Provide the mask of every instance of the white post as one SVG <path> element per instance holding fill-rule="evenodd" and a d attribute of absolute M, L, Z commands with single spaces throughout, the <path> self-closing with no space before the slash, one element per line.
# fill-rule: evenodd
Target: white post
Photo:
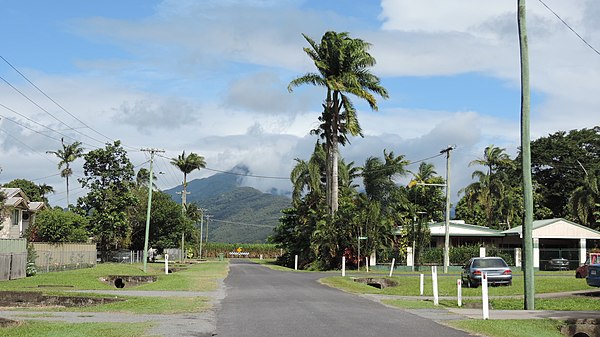
<path fill-rule="evenodd" d="M 482 288 L 483 318 L 485 320 L 489 319 L 489 308 L 488 287 L 488 281 L 487 274 L 485 271 L 482 275 L 482 279 L 481 282 Z"/>
<path fill-rule="evenodd" d="M 486 248 L 484 247 L 480 247 L 479 250 L 479 257 L 486 257 Z"/>
<path fill-rule="evenodd" d="M 414 270 L 414 256 L 412 247 L 407 247 L 406 262 L 407 260 L 407 267 L 413 267 L 412 270 Z"/>
<path fill-rule="evenodd" d="M 165 261 L 165 274 L 168 274 L 168 258 L 169 258 L 168 254 L 165 253 L 164 259 Z"/>
<path fill-rule="evenodd" d="M 584 264 L 587 258 L 587 241 L 585 238 L 581 238 L 583 239 L 580 239 L 580 251 L 579 264 Z"/>
<path fill-rule="evenodd" d="M 298 269 L 298 255 L 295 255 L 295 259 L 294 268 L 297 272 Z"/>
<path fill-rule="evenodd" d="M 462 305 L 462 281 L 461 279 L 457 279 L 457 301 L 458 307 L 461 307 Z"/>
<path fill-rule="evenodd" d="M 538 269 L 540 268 L 540 264 L 539 245 L 539 238 L 532 238 L 533 242 L 533 267 Z"/>
<path fill-rule="evenodd" d="M 260 254 L 260 260 L 263 260 L 263 254 Z"/>
<path fill-rule="evenodd" d="M 395 263 L 395 258 L 393 258 L 391 264 L 389 275 L 389 277 L 392 277 L 393 272 Z"/>
<path fill-rule="evenodd" d="M 515 267 L 521 267 L 522 265 L 522 249 L 520 248 L 515 248 L 514 254 L 515 256 Z"/>
<path fill-rule="evenodd" d="M 365 255 L 365 260 L 366 270 L 367 274 L 369 271 L 369 257 L 366 257 Z"/>
<path fill-rule="evenodd" d="M 424 292 L 424 274 L 420 274 L 420 296 L 423 296 Z"/>
<path fill-rule="evenodd" d="M 432 279 L 433 287 L 434 305 L 436 305 L 436 307 L 439 303 L 438 293 L 437 266 L 432 266 Z"/>
<path fill-rule="evenodd" d="M 346 276 L 345 267 L 346 264 L 345 257 L 344 255 L 342 258 L 342 277 L 345 277 Z"/>

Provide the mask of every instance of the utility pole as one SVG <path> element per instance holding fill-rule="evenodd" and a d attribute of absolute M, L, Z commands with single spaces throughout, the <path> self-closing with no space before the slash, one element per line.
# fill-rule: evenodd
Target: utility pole
<path fill-rule="evenodd" d="M 186 186 L 184 186 L 182 192 L 176 192 L 177 194 L 181 194 L 182 204 L 182 215 L 186 217 L 186 195 L 191 193 L 186 191 Z M 182 232 L 181 243 L 181 260 L 182 262 L 185 258 L 185 232 Z"/>
<path fill-rule="evenodd" d="M 444 273 L 448 273 L 449 261 L 449 234 L 450 212 L 450 153 L 455 148 L 454 144 L 440 151 L 441 154 L 446 153 L 446 201 L 445 224 L 445 232 L 444 255 Z"/>
<path fill-rule="evenodd" d="M 142 148 L 141 151 L 150 153 L 150 162 L 148 191 L 148 200 L 146 221 L 145 232 L 144 248 L 143 255 L 144 262 L 143 263 L 143 270 L 145 274 L 147 271 L 148 249 L 149 234 L 149 230 L 151 211 L 151 206 L 153 186 L 153 158 L 155 153 L 161 153 L 166 151 L 152 148 Z"/>
<path fill-rule="evenodd" d="M 202 258 L 202 247 L 203 235 L 204 217 L 206 215 L 204 215 L 207 210 L 208 209 L 204 209 L 200 208 L 199 210 L 201 211 L 201 220 L 200 233 L 200 237 L 199 256 L 200 261 Z"/>
<path fill-rule="evenodd" d="M 534 310 L 534 299 L 535 295 L 534 280 L 533 251 L 533 240 L 532 236 L 533 216 L 533 198 L 531 168 L 530 133 L 530 93 L 529 72 L 528 43 L 526 25 L 526 0 L 517 0 L 518 8 L 517 14 L 518 20 L 520 54 L 521 74 L 521 141 L 522 163 L 523 187 L 523 194 L 525 214 L 522 229 L 524 261 L 524 310 Z"/>
<path fill-rule="evenodd" d="M 213 215 L 208 215 L 207 213 L 206 218 L 206 240 L 205 240 L 208 245 L 209 226 L 210 219 L 212 216 Z"/>

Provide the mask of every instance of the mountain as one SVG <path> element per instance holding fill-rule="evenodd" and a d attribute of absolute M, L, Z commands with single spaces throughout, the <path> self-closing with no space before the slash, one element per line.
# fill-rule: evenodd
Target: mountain
<path fill-rule="evenodd" d="M 285 196 L 264 193 L 251 187 L 244 187 L 240 185 L 241 178 L 239 174 L 244 172 L 245 167 L 237 167 L 227 173 L 219 173 L 207 178 L 197 179 L 188 182 L 188 188 L 187 203 L 195 202 L 202 208 L 207 209 L 207 214 L 212 216 L 209 222 L 208 238 L 212 242 L 243 243 L 260 243 L 265 242 L 268 236 L 272 234 L 272 229 L 278 224 L 278 220 L 281 216 L 281 210 L 290 207 L 291 199 Z M 182 186 L 180 185 L 174 188 L 164 191 L 180 204 Z"/>

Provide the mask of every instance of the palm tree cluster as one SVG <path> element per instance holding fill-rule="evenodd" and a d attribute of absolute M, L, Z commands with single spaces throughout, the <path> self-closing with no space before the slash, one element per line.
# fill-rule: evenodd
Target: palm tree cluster
<path fill-rule="evenodd" d="M 296 159 L 297 163 L 289 177 L 294 185 L 292 207 L 283 211 L 284 215 L 270 240 L 286 249 L 286 253 L 280 258 L 280 263 L 292 266 L 294 262 L 294 256 L 298 255 L 300 268 L 327 269 L 338 268 L 341 261 L 341 256 L 345 256 L 350 264 L 358 264 L 357 259 L 369 255 L 374 252 L 385 258 L 403 256 L 406 248 L 406 242 L 397 241 L 392 233 L 397 226 L 412 227 L 417 210 L 425 210 L 437 206 L 442 210 L 444 197 L 440 188 L 430 190 L 421 189 L 420 196 L 411 202 L 411 196 L 417 195 L 417 189 L 399 185 L 395 180 L 408 174 L 406 167 L 409 163 L 402 155 L 396 156 L 393 152 L 383 151 L 383 158 L 373 156 L 368 158 L 362 168 L 339 158 L 340 205 L 335 215 L 330 215 L 327 203 L 324 179 L 326 172 L 326 166 L 324 145 L 317 141 L 311 158 L 307 161 Z M 444 181 L 442 177 L 436 176 L 432 164 L 422 163 L 421 168 L 427 168 L 430 172 L 420 172 L 426 181 Z M 442 212 L 436 211 L 424 217 L 425 221 L 441 219 Z M 364 192 L 360 191 L 356 182 L 360 177 L 364 182 Z M 417 235 L 423 238 L 426 230 L 424 226 Z M 419 244 L 426 244 L 425 240 L 421 240 Z"/>

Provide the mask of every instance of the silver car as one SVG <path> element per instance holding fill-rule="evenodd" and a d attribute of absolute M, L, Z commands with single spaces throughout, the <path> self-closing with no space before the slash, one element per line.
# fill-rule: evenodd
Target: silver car
<path fill-rule="evenodd" d="M 512 271 L 505 261 L 499 257 L 476 257 L 469 260 L 463 268 L 461 275 L 462 283 L 465 287 L 476 288 L 480 285 L 483 273 L 487 273 L 488 284 L 493 285 L 512 285 Z"/>

